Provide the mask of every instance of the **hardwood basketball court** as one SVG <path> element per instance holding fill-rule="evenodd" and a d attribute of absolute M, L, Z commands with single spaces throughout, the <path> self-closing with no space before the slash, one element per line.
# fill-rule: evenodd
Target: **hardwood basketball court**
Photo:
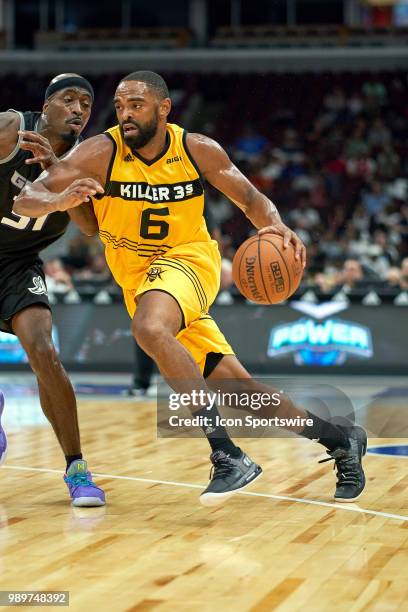
<path fill-rule="evenodd" d="M 139 403 L 119 397 L 84 398 L 79 401 L 83 447 L 97 483 L 104 486 L 108 501 L 106 508 L 72 508 L 62 479 L 63 461 L 51 430 L 40 414 L 36 397 L 7 398 L 5 422 L 9 439 L 9 456 L 0 471 L 0 590 L 69 590 L 71 610 L 210 611 L 217 609 L 255 612 L 308 610 L 315 611 L 405 610 L 408 597 L 406 574 L 408 543 L 407 463 L 404 458 L 368 454 L 365 463 L 368 486 L 357 504 L 335 504 L 332 499 L 335 477 L 330 463 L 316 463 L 323 455 L 321 447 L 301 439 L 239 440 L 240 445 L 264 468 L 264 474 L 247 492 L 237 495 L 221 508 L 203 508 L 197 499 L 208 478 L 210 467 L 206 442 L 200 439 L 156 439 L 155 401 Z M 369 445 L 404 443 L 400 439 L 369 440 Z"/>

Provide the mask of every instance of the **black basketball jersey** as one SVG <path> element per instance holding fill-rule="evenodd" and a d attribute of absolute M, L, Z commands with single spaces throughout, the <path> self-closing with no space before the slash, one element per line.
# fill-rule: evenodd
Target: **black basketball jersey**
<path fill-rule="evenodd" d="M 66 231 L 70 218 L 66 212 L 56 212 L 36 219 L 18 215 L 12 212 L 14 199 L 28 182 L 32 182 L 41 174 L 42 170 L 40 164 L 26 165 L 25 160 L 33 156 L 31 152 L 20 149 L 18 140 L 15 148 L 7 158 L 0 159 L 0 259 L 13 259 L 17 258 L 30 259 L 36 259 L 39 252 L 55 241 Z M 35 112 L 22 112 L 9 110 L 20 115 L 20 129 L 34 131 L 41 113 Z"/>

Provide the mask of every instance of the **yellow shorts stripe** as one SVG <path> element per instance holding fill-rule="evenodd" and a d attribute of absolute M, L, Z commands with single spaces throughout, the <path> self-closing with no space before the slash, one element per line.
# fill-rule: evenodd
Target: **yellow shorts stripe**
<path fill-rule="evenodd" d="M 202 287 L 201 283 L 199 283 L 196 276 L 191 269 L 187 265 L 185 268 L 176 260 L 162 259 L 158 258 L 152 263 L 152 267 L 156 266 L 157 263 L 164 266 L 168 266 L 181 272 L 188 277 L 194 287 L 201 306 L 202 310 L 206 310 L 207 306 L 207 302 L 206 295 Z"/>
<path fill-rule="evenodd" d="M 184 267 L 190 271 L 194 276 L 196 279 L 198 284 L 201 289 L 205 303 L 206 309 L 208 305 L 208 302 L 206 294 L 204 290 L 200 279 L 196 272 L 187 264 L 177 259 L 177 260 L 174 259 L 170 257 L 169 258 L 165 258 L 174 261 L 175 261 L 180 265 Z"/>

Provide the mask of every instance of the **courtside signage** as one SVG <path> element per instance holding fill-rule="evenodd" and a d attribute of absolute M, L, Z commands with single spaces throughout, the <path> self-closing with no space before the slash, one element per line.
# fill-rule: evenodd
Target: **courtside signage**
<path fill-rule="evenodd" d="M 293 322 L 280 324 L 273 327 L 270 332 L 267 353 L 268 357 L 274 358 L 293 353 L 295 365 L 315 365 L 326 366 L 343 364 L 350 355 L 364 359 L 370 359 L 373 355 L 373 344 L 371 332 L 369 328 L 358 323 L 335 318 L 326 318 L 347 308 L 347 303 L 332 303 L 314 304 L 298 302 L 294 302 L 289 306 L 298 311 L 305 312 L 315 318 L 303 318 Z"/>

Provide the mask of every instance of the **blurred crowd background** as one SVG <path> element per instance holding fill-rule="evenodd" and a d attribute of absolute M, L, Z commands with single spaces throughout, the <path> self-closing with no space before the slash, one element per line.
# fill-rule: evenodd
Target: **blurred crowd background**
<path fill-rule="evenodd" d="M 3 109 L 40 110 L 46 85 L 53 76 L 46 60 L 58 62 L 67 70 L 78 70 L 92 81 L 97 96 L 85 137 L 99 133 L 116 123 L 112 100 L 117 83 L 126 73 L 139 68 L 152 68 L 163 74 L 169 85 L 174 106 L 169 119 L 191 131 L 203 133 L 221 142 L 239 169 L 276 204 L 285 222 L 297 232 L 307 246 L 308 263 L 299 293 L 366 295 L 370 291 L 392 296 L 408 289 L 408 82 L 407 78 L 408 0 L 182 0 L 173 4 L 160 0 L 147 6 L 142 0 L 118 0 L 117 4 L 58 0 L 0 0 L 0 82 Z M 71 225 L 67 234 L 44 254 L 50 289 L 57 293 L 101 289 L 117 290 L 104 261 L 102 245 L 98 238 L 85 238 Z M 241 211 L 214 189 L 207 185 L 206 206 L 213 236 L 218 241 L 223 258 L 222 299 L 227 302 L 237 294 L 231 280 L 231 264 L 235 251 L 254 230 Z"/>
<path fill-rule="evenodd" d="M 408 151 L 408 85 L 406 73 L 326 74 L 226 76 L 218 75 L 166 75 L 171 88 L 174 105 L 170 121 L 179 122 L 189 130 L 201 132 L 221 142 L 241 171 L 277 205 L 286 223 L 297 232 L 307 246 L 308 263 L 301 289 L 310 288 L 323 293 L 372 289 L 388 292 L 408 289 L 408 206 L 407 201 Z M 45 256 L 51 290 L 64 291 L 87 285 L 115 289 L 104 260 L 102 246 L 98 238 L 85 238 L 72 227 L 64 240 L 57 242 Z M 223 289 L 231 289 L 230 263 L 237 248 L 254 230 L 241 211 L 211 186 L 207 186 L 207 207 L 217 229 L 213 230 L 223 257 Z M 28 80 L 9 75 L 1 81 L 3 96 L 13 107 L 40 109 L 47 78 Z M 92 78 L 96 91 L 96 101 L 87 136 L 100 132 L 116 123 L 110 98 L 121 75 Z"/>

